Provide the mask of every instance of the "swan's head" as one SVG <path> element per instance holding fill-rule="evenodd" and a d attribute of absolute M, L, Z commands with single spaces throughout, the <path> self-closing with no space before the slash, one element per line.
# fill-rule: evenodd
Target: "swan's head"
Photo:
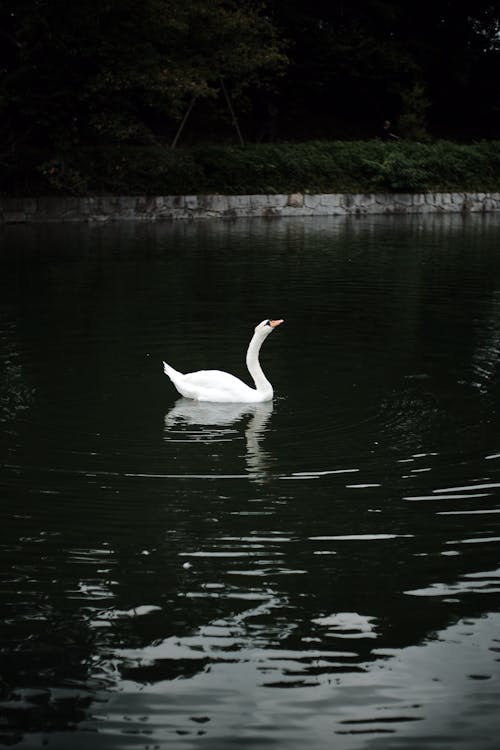
<path fill-rule="evenodd" d="M 274 320 L 267 319 L 259 323 L 255 328 L 255 332 L 261 334 L 265 336 L 269 335 L 273 330 L 284 322 L 282 319 Z"/>

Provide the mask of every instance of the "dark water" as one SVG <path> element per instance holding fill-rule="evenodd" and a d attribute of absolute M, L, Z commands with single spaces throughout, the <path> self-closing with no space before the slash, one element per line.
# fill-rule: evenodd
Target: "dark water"
<path fill-rule="evenodd" d="M 396 218 L 145 225 L 10 227 L 0 233 L 0 487 L 1 663 L 0 742 L 21 747 L 88 748 L 263 748 L 292 749 L 496 748 L 500 725 L 500 217 Z M 275 388 L 274 403 L 252 406 L 196 404 L 180 399 L 161 370 L 163 358 L 183 371 L 215 366 L 245 377 L 244 355 L 254 324 L 270 316 L 287 320 L 264 344 L 261 361 Z"/>

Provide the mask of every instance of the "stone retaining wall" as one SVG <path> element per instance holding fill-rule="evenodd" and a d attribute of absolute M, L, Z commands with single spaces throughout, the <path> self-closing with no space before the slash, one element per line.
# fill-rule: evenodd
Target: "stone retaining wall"
<path fill-rule="evenodd" d="M 208 218 L 318 216 L 337 215 L 341 216 L 374 214 L 421 213 L 431 214 L 446 213 L 490 212 L 500 210 L 500 193 L 433 193 L 411 194 L 321 194 L 315 195 L 296 193 L 288 195 L 239 195 L 235 196 L 219 195 L 163 196 L 156 197 L 138 196 L 63 197 L 16 198 L 0 198 L 0 223 L 28 223 L 85 221 L 162 220 Z"/>

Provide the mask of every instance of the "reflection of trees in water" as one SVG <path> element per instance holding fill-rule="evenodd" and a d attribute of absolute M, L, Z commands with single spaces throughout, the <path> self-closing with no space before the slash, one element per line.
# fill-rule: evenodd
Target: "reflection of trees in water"
<path fill-rule="evenodd" d="M 23 367 L 21 363 L 13 325 L 3 325 L 0 329 L 0 422 L 12 420 L 21 412 L 26 410 L 33 404 L 34 389 L 29 387 L 26 382 Z"/>
<path fill-rule="evenodd" d="M 23 369 L 21 365 L 11 361 L 3 362 L 3 371 L 0 375 L 0 421 L 9 421 L 14 419 L 18 416 L 20 412 L 27 410 L 32 405 L 34 396 L 34 389 L 29 388 L 25 382 L 24 377 Z"/>
<path fill-rule="evenodd" d="M 495 381 L 500 360 L 500 292 L 495 289 L 487 305 L 485 314 L 477 331 L 476 341 L 472 352 L 472 367 L 475 386 L 479 388 L 483 393 L 488 393 Z"/>
<path fill-rule="evenodd" d="M 0 743 L 13 744 L 19 742 L 26 733 L 32 732 L 58 730 L 71 730 L 87 717 L 87 709 L 95 698 L 88 682 L 95 643 L 95 634 L 88 626 L 88 622 L 77 613 L 50 602 L 39 602 L 32 612 L 25 604 L 22 616 L 17 612 L 17 618 L 11 617 L 4 624 L 2 641 L 9 644 L 2 649 L 2 667 L 0 685 L 3 719 L 0 725 Z"/>

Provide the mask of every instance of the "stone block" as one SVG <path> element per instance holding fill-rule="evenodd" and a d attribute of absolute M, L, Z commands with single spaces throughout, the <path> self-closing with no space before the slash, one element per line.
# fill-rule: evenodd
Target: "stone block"
<path fill-rule="evenodd" d="M 151 196 L 138 196 L 136 199 L 136 208 L 137 216 L 143 215 L 150 216 L 154 216 L 156 209 L 156 201 L 155 197 Z"/>
<path fill-rule="evenodd" d="M 196 211 L 198 208 L 198 196 L 194 195 L 186 195 L 185 198 L 185 208 L 189 211 Z"/>
<path fill-rule="evenodd" d="M 252 196 L 248 195 L 233 195 L 231 196 L 227 196 L 228 204 L 228 208 L 241 209 L 246 209 L 250 208 Z"/>
<path fill-rule="evenodd" d="M 327 214 L 331 214 L 335 208 L 339 208 L 342 204 L 342 195 L 333 193 L 326 194 L 318 194 L 319 202 L 318 210 L 321 205 L 321 211 L 326 210 Z M 317 213 L 320 213 L 319 209 Z"/>
<path fill-rule="evenodd" d="M 408 193 L 399 193 L 394 195 L 394 202 L 405 207 L 409 207 L 413 205 L 413 195 Z"/>
<path fill-rule="evenodd" d="M 375 196 L 371 193 L 367 193 L 369 194 L 361 194 L 358 196 L 358 200 L 360 200 L 363 206 L 368 207 L 366 208 L 371 207 L 375 205 Z"/>
<path fill-rule="evenodd" d="M 120 196 L 118 199 L 117 208 L 120 218 L 132 218 L 135 216 L 136 208 L 136 198 L 131 196 Z"/>
<path fill-rule="evenodd" d="M 214 194 L 216 195 L 198 195 L 198 206 L 200 213 L 204 215 L 206 214 L 210 215 L 220 213 L 227 209 L 228 201 L 227 196 L 220 195 Z"/>
<path fill-rule="evenodd" d="M 348 194 L 343 194 L 341 200 L 341 206 L 347 210 L 349 210 L 355 205 L 355 201 L 354 194 L 350 194 L 346 193 Z"/>
<path fill-rule="evenodd" d="M 288 195 L 287 205 L 292 208 L 302 208 L 304 205 L 304 195 L 301 193 L 293 193 Z"/>
<path fill-rule="evenodd" d="M 268 207 L 272 212 L 279 213 L 283 208 L 286 204 L 288 196 L 284 196 L 280 194 L 271 194 L 269 196 Z"/>
<path fill-rule="evenodd" d="M 41 220 L 48 220 L 48 221 L 60 218 L 63 214 L 63 210 L 62 206 L 64 199 L 53 196 L 43 196 L 38 199 L 38 215 Z"/>
<path fill-rule="evenodd" d="M 5 210 L 5 208 L 2 212 L 2 221 L 7 224 L 25 223 L 27 220 L 27 215 L 25 211 Z"/>
<path fill-rule="evenodd" d="M 321 202 L 321 196 L 319 195 L 305 194 L 303 197 L 303 206 L 310 209 L 316 209 L 320 206 Z"/>
<path fill-rule="evenodd" d="M 268 195 L 250 195 L 250 208 L 253 214 L 258 214 L 258 212 L 266 209 L 269 205 Z"/>

